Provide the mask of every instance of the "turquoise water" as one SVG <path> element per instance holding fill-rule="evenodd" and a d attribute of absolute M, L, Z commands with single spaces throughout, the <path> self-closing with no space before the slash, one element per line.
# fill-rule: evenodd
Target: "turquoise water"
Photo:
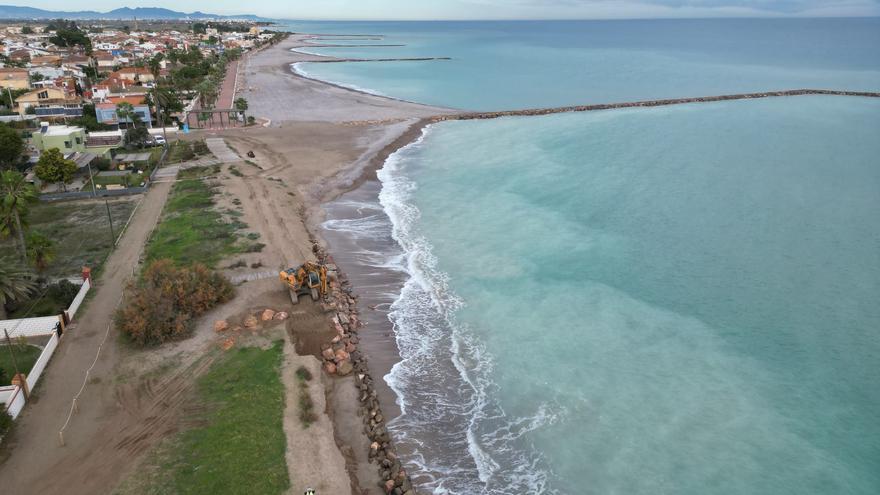
<path fill-rule="evenodd" d="M 806 97 L 448 124 L 432 127 L 424 141 L 399 153 L 382 172 L 382 202 L 395 224 L 395 236 L 410 254 L 408 270 L 414 275 L 391 314 L 407 357 L 390 376 L 402 393 L 406 414 L 394 425 L 410 437 L 435 438 L 458 425 L 478 463 L 473 473 L 460 465 L 440 474 L 439 493 L 610 493 L 873 494 L 880 488 L 880 334 L 880 161 L 880 101 Z M 447 378 L 465 388 L 418 390 L 422 375 L 442 373 L 447 359 L 459 368 Z M 448 416 L 434 421 L 438 404 Z"/>
<path fill-rule="evenodd" d="M 389 229 L 404 252 L 368 253 L 370 267 L 403 271 L 409 277 L 389 313 L 402 359 L 385 378 L 397 394 L 403 414 L 389 424 L 408 464 L 418 472 L 424 489 L 440 494 L 880 494 L 880 169 L 880 101 L 866 98 L 795 97 L 484 121 L 450 122 L 431 126 L 422 140 L 394 154 L 381 171 L 379 201 L 354 205 L 365 217 L 333 224 L 380 244 Z M 384 41 L 408 46 L 314 49 L 346 57 L 452 56 L 453 61 L 300 65 L 309 75 L 406 99 L 468 109 L 518 108 L 810 87 L 880 91 L 880 19 L 527 23 L 326 23 L 291 26 L 309 32 L 388 34 Z"/>
<path fill-rule="evenodd" d="M 452 23 L 359 23 L 290 25 L 305 32 L 385 33 L 384 43 L 407 45 L 398 47 L 307 48 L 311 52 L 348 58 L 452 57 L 451 61 L 337 64 L 300 64 L 298 68 L 311 76 L 403 99 L 457 108 L 484 110 L 553 106 L 803 88 L 876 90 L 880 85 L 880 19 L 702 20 Z M 347 40 L 346 44 L 379 43 Z"/>

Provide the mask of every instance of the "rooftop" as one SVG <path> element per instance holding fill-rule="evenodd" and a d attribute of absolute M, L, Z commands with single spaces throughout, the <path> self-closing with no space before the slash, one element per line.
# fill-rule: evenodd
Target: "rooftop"
<path fill-rule="evenodd" d="M 66 136 L 71 134 L 71 133 L 83 131 L 83 128 L 74 126 L 62 125 L 52 125 L 46 126 L 40 128 L 40 133 L 45 136 Z"/>

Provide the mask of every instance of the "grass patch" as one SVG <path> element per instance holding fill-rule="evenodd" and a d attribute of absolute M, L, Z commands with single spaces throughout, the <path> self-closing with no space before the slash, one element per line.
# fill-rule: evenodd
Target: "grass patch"
<path fill-rule="evenodd" d="M 32 206 L 29 210 L 28 218 L 29 230 L 39 232 L 49 237 L 55 244 L 55 258 L 42 275 L 51 278 L 58 278 L 78 276 L 83 266 L 92 267 L 93 275 L 97 272 L 111 251 L 115 240 L 111 235 L 107 211 L 104 201 L 84 200 L 57 202 L 40 202 Z M 136 205 L 134 197 L 108 201 L 113 224 L 114 232 L 117 236 Z M 13 237 L 0 237 L 0 252 L 17 253 Z"/>
<path fill-rule="evenodd" d="M 30 345 L 13 343 L 12 348 L 19 371 L 23 373 L 28 374 L 39 357 L 43 349 Z M 16 368 L 13 363 L 9 345 L 4 344 L 0 346 L 0 371 L 0 386 L 10 385 Z"/>
<path fill-rule="evenodd" d="M 170 259 L 180 266 L 198 262 L 213 268 L 222 258 L 242 251 L 241 247 L 236 244 L 238 224 L 225 222 L 221 213 L 213 209 L 215 202 L 213 197 L 216 193 L 211 185 L 201 180 L 185 180 L 176 182 L 163 212 L 163 217 L 153 234 L 146 248 L 146 257 L 148 261 L 160 259 Z"/>
<path fill-rule="evenodd" d="M 220 173 L 220 165 L 213 165 L 211 166 L 204 166 L 194 167 L 178 171 L 178 180 L 193 179 L 200 179 L 216 175 Z"/>
<path fill-rule="evenodd" d="M 237 167 L 233 165 L 232 164 L 229 168 L 229 172 L 233 175 L 238 177 L 242 177 L 245 175 L 240 171 L 239 171 Z"/>
<path fill-rule="evenodd" d="M 280 367 L 282 360 L 282 341 L 277 341 L 268 349 L 250 347 L 235 349 L 223 354 L 197 383 L 198 398 L 211 406 L 201 419 L 202 425 L 183 432 L 152 455 L 149 464 L 121 486 L 120 493 L 171 493 L 191 495 L 210 494 L 283 494 L 290 486 L 285 458 L 286 437 L 283 430 L 284 388 L 280 379 Z"/>

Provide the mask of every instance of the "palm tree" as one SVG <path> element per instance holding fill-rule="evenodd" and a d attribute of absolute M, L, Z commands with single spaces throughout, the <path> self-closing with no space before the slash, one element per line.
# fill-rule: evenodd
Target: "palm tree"
<path fill-rule="evenodd" d="M 0 320 L 6 319 L 7 315 L 5 307 L 7 302 L 27 297 L 36 287 L 36 283 L 30 273 L 19 265 L 14 261 L 8 258 L 0 258 Z"/>
<path fill-rule="evenodd" d="M 132 119 L 135 114 L 134 109 L 132 104 L 124 101 L 117 104 L 116 109 L 117 119 L 120 123 L 124 120 Z M 126 128 L 129 126 L 126 124 Z"/>
<path fill-rule="evenodd" d="M 159 88 L 158 84 L 154 87 L 153 94 L 153 99 L 157 109 L 157 119 L 162 127 L 163 135 L 167 144 L 167 137 L 164 120 L 162 117 L 164 111 L 166 118 L 168 108 L 176 102 L 176 95 L 170 88 L 164 87 Z"/>
<path fill-rule="evenodd" d="M 55 258 L 55 245 L 50 238 L 38 232 L 30 232 L 27 237 L 27 253 L 28 259 L 32 266 L 40 273 L 44 272 L 49 265 Z"/>
<path fill-rule="evenodd" d="M 17 234 L 20 244 L 20 255 L 23 262 L 27 261 L 27 250 L 22 219 L 27 213 L 28 204 L 37 201 L 38 195 L 35 187 L 25 181 L 25 176 L 13 169 L 0 173 L 0 232 L 10 235 L 13 231 Z"/>
<path fill-rule="evenodd" d="M 204 108 L 209 108 L 213 106 L 218 94 L 218 89 L 216 84 L 207 78 L 197 85 L 196 89 L 200 94 L 202 106 Z"/>

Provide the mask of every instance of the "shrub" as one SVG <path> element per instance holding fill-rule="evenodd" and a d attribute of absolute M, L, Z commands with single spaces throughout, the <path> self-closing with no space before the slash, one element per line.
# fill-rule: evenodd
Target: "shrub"
<path fill-rule="evenodd" d="M 201 140 L 199 141 L 194 141 L 190 144 L 192 144 L 192 150 L 196 155 L 201 155 L 209 153 L 208 147 L 205 141 Z"/>
<path fill-rule="evenodd" d="M 11 416 L 7 412 L 5 404 L 0 404 L 0 436 L 3 436 L 11 428 L 13 420 Z"/>
<path fill-rule="evenodd" d="M 304 366 L 300 366 L 296 371 L 296 376 L 301 380 L 306 381 L 310 381 L 313 377 L 310 371 Z"/>
<path fill-rule="evenodd" d="M 125 303 L 116 313 L 116 326 L 133 341 L 140 345 L 158 345 L 170 340 L 182 338 L 190 332 L 193 318 L 198 317 L 218 304 L 230 300 L 234 294 L 234 288 L 227 278 L 198 263 L 188 267 L 175 267 L 171 260 L 159 260 L 152 263 L 145 271 L 139 281 L 129 287 Z"/>

